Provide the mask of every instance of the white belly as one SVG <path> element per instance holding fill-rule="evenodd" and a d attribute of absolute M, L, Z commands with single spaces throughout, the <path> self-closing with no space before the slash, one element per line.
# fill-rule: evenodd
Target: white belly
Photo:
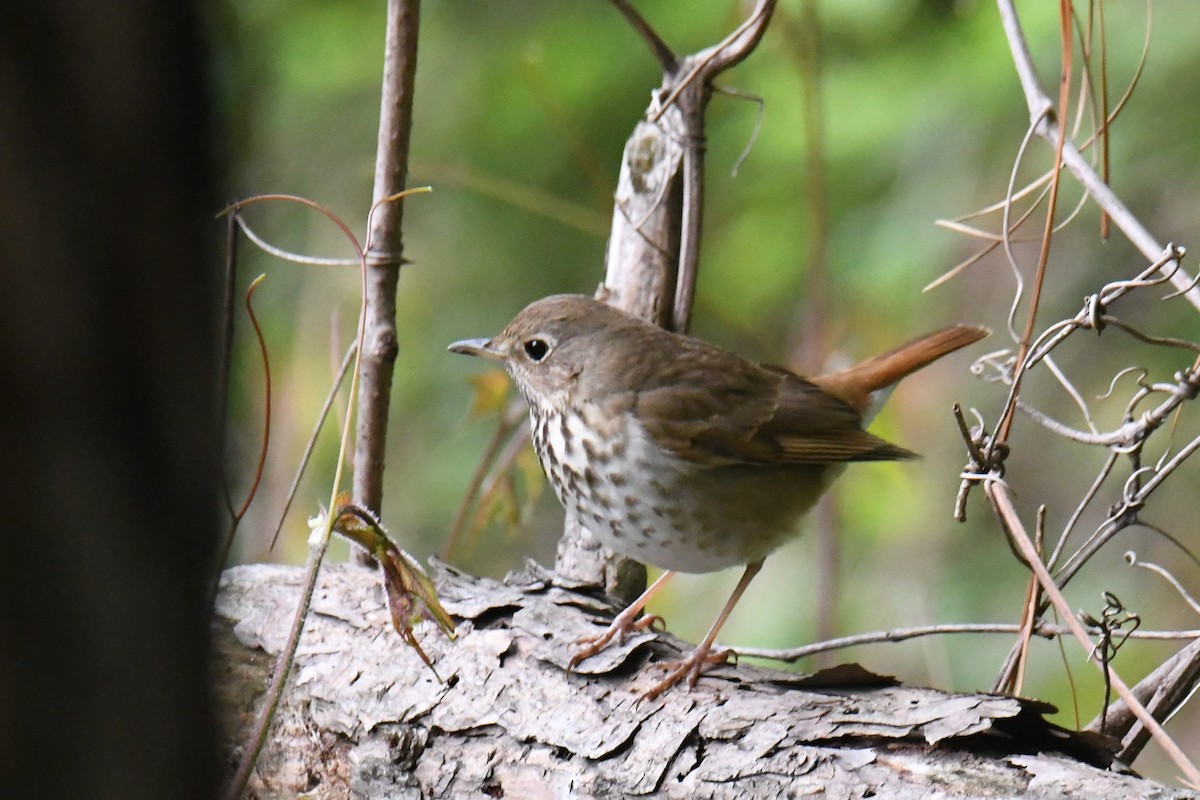
<path fill-rule="evenodd" d="M 811 507 L 841 468 L 745 465 L 706 467 L 669 456 L 632 426 L 600 437 L 591 426 L 563 424 L 556 419 L 534 429 L 534 437 L 543 441 L 538 453 L 552 452 L 555 458 L 541 461 L 561 502 L 596 538 L 617 552 L 659 568 L 692 573 L 708 572 L 759 561 L 795 535 L 799 520 Z"/>

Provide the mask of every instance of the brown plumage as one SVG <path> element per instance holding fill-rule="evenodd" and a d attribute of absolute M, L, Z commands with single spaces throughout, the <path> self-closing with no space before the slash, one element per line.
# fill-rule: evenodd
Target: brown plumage
<path fill-rule="evenodd" d="M 559 499 L 593 535 L 618 552 L 668 570 L 704 572 L 742 563 L 749 566 L 727 612 L 768 554 L 796 533 L 796 524 L 847 462 L 912 458 L 915 454 L 863 430 L 862 422 L 873 394 L 946 354 L 987 336 L 985 328 L 958 325 L 926 336 L 845 370 L 808 380 L 781 368 L 759 365 L 701 339 L 670 333 L 582 295 L 557 295 L 531 303 L 496 338 L 455 343 L 450 349 L 502 361 L 529 404 L 535 450 Z M 629 628 L 647 593 L 580 655 L 586 657 Z M 683 670 L 694 677 L 706 660 L 722 616 Z"/>

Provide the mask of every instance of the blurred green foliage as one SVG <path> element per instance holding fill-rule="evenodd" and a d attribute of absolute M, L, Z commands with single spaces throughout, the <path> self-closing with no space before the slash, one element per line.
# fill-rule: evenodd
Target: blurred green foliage
<path fill-rule="evenodd" d="M 642 42 L 606 2 L 426 0 L 422 14 L 410 185 L 430 184 L 434 192 L 408 200 L 405 216 L 407 266 L 399 284 L 400 341 L 382 517 L 404 546 L 421 557 L 437 552 L 491 430 L 469 415 L 479 363 L 446 353 L 450 340 L 493 334 L 527 302 L 549 293 L 592 292 L 603 275 L 604 241 L 622 146 L 660 77 Z M 995 253 L 944 287 L 923 294 L 920 288 L 977 249 L 978 243 L 933 225 L 1000 200 L 1029 119 L 994 5 L 970 0 L 844 0 L 821 4 L 821 107 L 828 179 L 830 286 L 823 319 L 836 359 L 860 358 L 957 319 L 988 324 L 998 331 L 976 354 L 1001 347 L 1014 283 L 1006 262 Z M 960 354 L 899 389 L 875 430 L 926 455 L 917 464 L 853 466 L 832 498 L 843 555 L 840 630 L 850 632 L 935 622 L 1017 621 L 1027 582 L 977 491 L 965 526 L 950 520 L 963 454 L 949 408 L 956 400 L 995 421 L 1004 389 L 971 378 Z M 290 191 L 320 201 L 361 231 L 371 192 L 385 4 L 326 0 L 242 0 L 213 10 L 213 45 L 234 167 L 228 182 L 231 196 Z M 785 362 L 798 351 L 808 285 L 804 122 L 799 1 L 785 0 L 758 51 L 722 81 L 765 100 L 761 131 L 736 179 L 730 169 L 750 139 L 758 111 L 753 103 L 717 94 L 710 105 L 706 215 L 695 332 L 764 361 Z M 244 246 L 240 275 L 269 274 L 256 298 L 274 360 L 276 414 L 265 486 L 241 534 L 241 559 L 302 559 L 307 514 L 329 493 L 337 426 L 329 426 L 277 552 L 264 552 L 287 485 L 358 312 L 357 270 L 285 265 Z M 1200 19 L 1189 0 L 1158 1 L 1144 76 L 1112 130 L 1112 186 L 1160 240 L 1193 243 L 1200 197 L 1195 165 L 1200 162 Z M 812 536 L 801 538 L 772 558 L 721 637 L 730 644 L 789 646 L 813 639 L 817 558 Z M 1122 566 L 1124 547 L 1173 567 L 1189 587 L 1200 590 L 1200 572 L 1157 536 L 1128 531 L 1071 588 L 1071 601 L 1099 615 L 1099 590 L 1112 589 L 1153 628 L 1197 627 L 1158 579 Z M 1089 204 L 1055 240 L 1039 323 L 1074 315 L 1082 296 L 1142 268 L 1142 260 L 1118 233 L 1101 242 L 1097 209 Z M 1048 503 L 1050 531 L 1060 530 L 1104 456 L 1061 442 L 1019 417 L 1008 476 L 1030 521 L 1037 503 Z M 1010 643 L 1008 637 L 929 639 L 842 655 L 909 680 L 969 690 L 989 686 Z M 531 557 L 550 563 L 562 513 L 546 493 L 523 529 L 490 528 L 454 560 L 470 570 L 497 575 Z M 1112 333 L 1100 340 L 1072 342 L 1063 363 L 1086 397 L 1096 397 L 1125 365 L 1144 364 L 1161 379 L 1187 364 L 1179 355 L 1136 348 Z M 642 2 L 637 5 L 677 52 L 716 42 L 741 19 L 743 3 Z M 259 433 L 261 369 L 248 335 L 237 349 L 230 457 L 237 486 L 252 463 Z M 324 220 L 295 208 L 256 208 L 248 218 L 271 242 L 300 253 L 349 256 L 352 250 Z M 1146 4 L 1106 2 L 1108 83 L 1114 104 L 1136 71 L 1147 23 Z M 681 578 L 658 607 L 681 636 L 699 639 L 736 578 L 722 575 Z M 1045 91 L 1057 92 L 1057 3 L 1024 2 L 1021 11 Z M 1147 514 L 1196 550 L 1195 464 Z M 1196 311 L 1181 302 L 1159 303 L 1160 290 L 1120 309 L 1151 330 L 1197 339 Z M 1038 642 L 1025 691 L 1072 708 L 1057 646 Z M 1083 721 L 1096 712 L 1101 697 L 1095 672 L 1069 643 Z M 1082 424 L 1063 392 L 1044 376 L 1028 385 L 1029 397 L 1075 426 Z M 1134 643 L 1118 665 L 1135 682 L 1172 648 Z M 1033 141 L 1017 186 L 1049 169 L 1051 154 L 1043 141 Z M 1196 435 L 1195 411 L 1180 422 L 1177 443 Z M 1172 729 L 1197 741 L 1196 711 Z M 1062 218 L 1080 195 L 1067 181 L 1059 207 Z M 1113 498 L 1108 494 L 1080 527 L 1087 533 Z M 1035 262 L 1036 242 L 1016 247 L 1026 269 Z M 1021 234 L 1034 240 L 1042 228 L 1041 210 Z M 1122 404 L 1114 402 L 1100 423 L 1118 422 Z M 994 213 L 978 224 L 996 231 L 1001 221 Z"/>

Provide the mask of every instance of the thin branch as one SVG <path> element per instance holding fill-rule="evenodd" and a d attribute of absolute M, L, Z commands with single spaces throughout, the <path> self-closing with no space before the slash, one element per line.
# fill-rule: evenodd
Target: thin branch
<path fill-rule="evenodd" d="M 210 598 L 215 600 L 221 573 L 225 567 L 239 526 L 257 494 L 264 473 L 270 438 L 271 418 L 271 376 L 269 354 L 263 331 L 254 312 L 252 300 L 255 291 L 266 277 L 260 274 L 250 285 L 245 293 L 244 301 L 247 315 L 253 329 L 262 359 L 264 380 L 263 423 L 263 433 L 254 475 L 242 506 L 231 513 L 230 525 L 218 555 L 217 568 L 212 580 Z"/>
<path fill-rule="evenodd" d="M 1131 566 L 1135 566 L 1152 571 L 1170 583 L 1177 593 L 1188 605 L 1194 613 L 1200 614 L 1200 604 L 1186 589 L 1181 583 L 1170 571 L 1159 565 L 1152 562 L 1142 562 L 1138 560 L 1134 551 L 1126 551 L 1125 556 L 1126 562 Z M 1180 544 L 1177 540 L 1175 544 Z"/>
<path fill-rule="evenodd" d="M 396 294 L 403 257 L 402 226 L 404 200 L 386 201 L 403 192 L 407 178 L 420 12 L 420 0 L 388 0 L 380 116 L 372 207 L 366 250 L 367 274 L 365 288 L 367 299 L 365 333 L 359 354 L 359 402 L 355 440 L 353 497 L 356 504 L 380 514 L 383 497 L 383 476 L 391 392 L 398 345 L 396 326 Z"/>
<path fill-rule="evenodd" d="M 315 530 L 310 540 L 309 558 L 300 602 L 296 609 L 287 643 L 276 659 L 275 670 L 250 738 L 226 794 L 229 800 L 239 799 L 245 790 L 279 705 L 311 603 L 317 575 L 331 536 L 334 517 L 326 514 L 322 530 Z M 288 195 L 264 195 L 237 202 L 222 213 L 234 213 L 246 205 L 271 200 L 295 202 L 317 210 L 339 227 L 360 258 L 360 305 L 356 338 L 356 355 L 348 403 L 352 407 L 356 399 L 363 338 L 365 333 L 367 297 L 366 282 L 366 260 L 364 250 L 345 223 L 322 206 L 305 198 Z M 331 487 L 330 508 L 334 508 L 346 462 L 346 454 L 350 437 L 350 424 L 353 416 L 348 408 L 339 444 L 337 461 Z"/>
<path fill-rule="evenodd" d="M 299 463 L 291 485 L 287 493 L 285 502 L 272 537 L 269 549 L 273 550 L 277 541 L 303 476 L 311 459 L 319 434 L 323 427 L 337 394 L 357 352 L 357 340 L 349 346 L 327 394 Z"/>
<path fill-rule="evenodd" d="M 611 0 L 612 4 L 619 10 L 629 23 L 645 41 L 664 73 L 674 73 L 678 68 L 678 60 L 675 54 L 665 42 L 637 11 L 625 0 Z"/>
<path fill-rule="evenodd" d="M 1188 701 L 1200 685 L 1200 638 L 1183 648 L 1131 689 L 1139 701 L 1158 718 L 1167 720 Z M 1107 723 L 1107 734 L 1121 737 L 1122 748 L 1117 757 L 1125 764 L 1133 763 L 1149 739 L 1149 734 L 1123 701 L 1118 701 L 1107 708 L 1084 729 L 1097 732 L 1102 724 Z"/>
<path fill-rule="evenodd" d="M 957 225 L 960 221 L 978 217 L 1006 208 L 1012 201 L 1021 199 L 1050 180 L 1052 172 L 1047 171 L 1018 191 L 1004 199 L 952 221 L 938 220 L 936 224 L 979 238 L 989 239 L 993 243 L 950 269 L 924 287 L 923 291 L 928 291 L 953 278 L 991 252 L 1006 236 L 1010 236 L 1032 213 L 1048 190 L 1043 188 L 1042 193 L 1005 234 L 988 234 L 978 230 Z M 1079 144 L 1078 149 L 1082 151 L 1090 148 L 1095 141 L 1105 134 L 1126 106 L 1140 80 L 1147 62 L 1151 39 L 1152 25 L 1152 5 L 1150 0 L 1146 0 L 1147 24 L 1142 49 L 1137 68 L 1122 96 L 1093 134 Z M 1084 202 L 1088 196 L 1085 192 L 1079 202 Z"/>
<path fill-rule="evenodd" d="M 1131 413 L 1122 427 L 1106 432 L 1090 432 L 1074 429 L 1019 401 L 1018 406 L 1036 422 L 1059 436 L 1087 445 L 1110 447 L 1127 450 L 1140 444 L 1154 431 L 1161 427 L 1183 402 L 1194 398 L 1200 385 L 1200 373 L 1183 373 L 1177 384 L 1158 384 L 1150 388 L 1170 395 L 1160 405 L 1134 419 Z"/>
<path fill-rule="evenodd" d="M 263 252 L 289 262 L 307 266 L 358 266 L 358 260 L 347 258 L 332 258 L 312 256 L 296 253 L 283 249 L 271 244 L 257 234 L 240 215 L 231 215 L 231 220 L 235 221 L 245 236 Z"/>
<path fill-rule="evenodd" d="M 1063 551 L 1070 536 L 1085 510 L 1096 497 L 1101 486 L 1110 474 L 1120 456 L 1118 453 L 1110 451 L 1103 466 L 1066 523 L 1051 555 L 1046 563 L 1051 567 L 1058 563 Z"/>
<path fill-rule="evenodd" d="M 1017 634 L 1028 626 L 1009 623 L 964 623 L 960 624 L 944 624 L 909 627 L 858 634 L 826 640 L 795 648 L 780 649 L 735 647 L 738 656 L 763 658 L 790 663 L 821 653 L 864 645 L 900 642 L 915 638 L 938 635 L 975 634 Z M 1191 630 L 1135 631 L 1130 638 L 1152 640 L 1200 640 L 1200 629 Z M 1032 628 L 1031 635 L 1048 639 L 1071 635 L 1071 629 L 1061 625 L 1040 624 Z"/>
<path fill-rule="evenodd" d="M 1062 141 L 1062 161 L 1084 188 L 1137 249 L 1148 259 L 1155 259 L 1164 249 L 1095 172 L 1072 143 Z M 1039 134 L 1055 147 L 1059 146 L 1057 130 L 1046 122 L 1046 114 L 1052 110 L 1051 101 L 1041 90 L 1015 7 L 1012 0 L 997 0 L 1002 22 L 1031 117 Z M 1170 280 L 1196 308 L 1200 310 L 1200 288 L 1192 284 L 1192 279 L 1174 263 L 1163 266 L 1163 273 L 1171 272 Z"/>
<path fill-rule="evenodd" d="M 1060 107 L 1055 115 L 1058 133 L 1044 227 L 1026 323 L 1018 343 L 1017 362 L 1009 399 L 1001 414 L 997 429 L 992 438 L 993 443 L 1007 441 L 1016 408 L 1016 403 L 1028 355 L 1045 280 L 1054 228 L 1054 222 L 1061 179 L 1061 168 L 1067 123 L 1065 109 L 1069 99 L 1072 69 L 1071 0 L 1060 0 L 1060 22 L 1062 46 L 1060 80 Z M 1035 131 L 1049 127 L 1047 115 L 1044 109 L 1032 126 Z"/>
<path fill-rule="evenodd" d="M 1027 564 L 1033 571 L 1047 596 L 1064 620 L 1071 632 L 1087 652 L 1091 652 L 1094 645 L 1040 559 L 1012 504 L 1007 486 L 998 481 L 986 481 L 984 489 L 1011 542 L 1018 548 Z M 1109 664 L 1098 665 L 1120 697 L 1194 786 L 1200 786 L 1200 773 L 1175 742 L 1137 699 Z"/>
<path fill-rule="evenodd" d="M 232 352 L 234 332 L 234 318 L 235 286 L 237 271 L 238 226 L 236 213 L 231 213 L 228 218 L 226 232 L 226 272 L 224 282 L 222 314 L 222 338 L 219 371 L 217 426 L 218 463 L 223 468 L 226 450 L 228 419 L 230 373 L 232 368 Z M 228 482 L 222 477 L 220 482 L 227 512 L 232 516 L 234 512 L 233 504 Z M 215 574 L 219 575 L 223 565 L 223 559 L 215 565 Z"/>
<path fill-rule="evenodd" d="M 685 59 L 681 66 L 690 66 L 690 70 L 682 77 L 674 76 L 674 88 L 662 104 L 655 118 L 659 117 L 695 79 L 698 83 L 695 99 L 684 108 L 685 130 L 683 161 L 684 186 L 677 280 L 672 318 L 674 331 L 685 332 L 689 329 L 698 265 L 702 218 L 704 170 L 703 150 L 704 134 L 703 110 L 712 81 L 723 72 L 741 62 L 754 50 L 765 31 L 777 0 L 759 0 L 749 17 L 723 41 L 708 49 Z"/>

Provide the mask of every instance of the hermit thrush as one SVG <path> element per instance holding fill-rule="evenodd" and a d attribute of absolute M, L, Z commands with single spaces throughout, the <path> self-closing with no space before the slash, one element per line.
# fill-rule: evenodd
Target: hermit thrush
<path fill-rule="evenodd" d="M 648 600 L 675 571 L 702 573 L 742 564 L 747 568 L 723 612 L 694 652 L 649 692 L 655 696 L 686 676 L 693 685 L 705 664 L 723 660 L 729 651 L 711 652 L 717 633 L 766 556 L 794 535 L 798 521 L 816 502 L 846 462 L 912 458 L 915 454 L 862 430 L 872 394 L 938 358 L 987 336 L 986 328 L 956 326 L 928 335 L 849 369 L 808 380 L 783 369 L 759 365 L 699 339 L 669 332 L 584 295 L 557 295 L 531 303 L 494 339 L 456 342 L 449 349 L 502 362 L 529 405 L 533 443 L 544 470 L 559 500 L 596 538 L 617 552 L 667 571 L 614 621 L 606 633 L 586 641 L 572 663 L 585 659 L 650 618 L 636 619 Z"/>

